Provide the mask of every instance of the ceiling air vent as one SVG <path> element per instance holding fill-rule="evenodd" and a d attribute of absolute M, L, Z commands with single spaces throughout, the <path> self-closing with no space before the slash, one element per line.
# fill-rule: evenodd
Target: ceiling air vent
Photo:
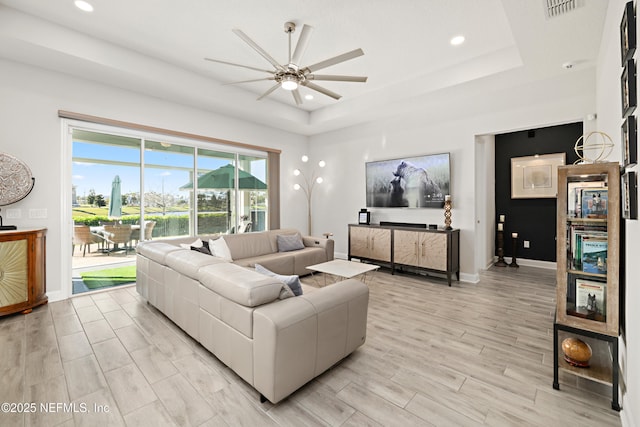
<path fill-rule="evenodd" d="M 582 0 L 544 0 L 545 6 L 545 14 L 547 19 L 553 18 L 559 16 L 566 14 L 572 11 L 583 4 Z"/>

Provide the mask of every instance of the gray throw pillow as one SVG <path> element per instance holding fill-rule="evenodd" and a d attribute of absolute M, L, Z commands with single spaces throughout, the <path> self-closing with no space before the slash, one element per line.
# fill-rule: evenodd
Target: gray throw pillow
<path fill-rule="evenodd" d="M 304 245 L 300 234 L 297 233 L 292 235 L 277 235 L 277 239 L 278 251 L 281 252 L 295 251 L 296 250 L 304 249 Z"/>
<path fill-rule="evenodd" d="M 289 287 L 295 296 L 303 295 L 302 287 L 298 275 L 280 275 L 269 270 L 259 264 L 255 264 L 255 270 L 259 273 L 275 278 L 281 282 Z"/>
<path fill-rule="evenodd" d="M 287 285 L 283 283 L 282 286 L 279 296 L 279 298 L 280 300 L 285 299 L 292 297 L 296 296 L 295 295 L 292 291 Z"/>

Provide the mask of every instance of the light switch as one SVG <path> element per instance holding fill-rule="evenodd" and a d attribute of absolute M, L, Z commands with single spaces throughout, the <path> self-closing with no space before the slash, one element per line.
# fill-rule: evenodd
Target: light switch
<path fill-rule="evenodd" d="M 7 209 L 7 213 L 6 218 L 9 219 L 17 219 L 21 218 L 21 210 L 19 209 Z"/>

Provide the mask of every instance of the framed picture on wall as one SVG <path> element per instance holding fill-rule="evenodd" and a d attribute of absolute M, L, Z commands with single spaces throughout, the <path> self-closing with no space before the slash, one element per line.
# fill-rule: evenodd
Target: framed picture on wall
<path fill-rule="evenodd" d="M 634 59 L 629 59 L 626 63 L 621 78 L 622 115 L 623 119 L 629 116 L 635 110 L 637 102 L 636 85 L 636 68 Z"/>
<path fill-rule="evenodd" d="M 549 154 L 520 157 L 511 158 L 511 199 L 526 198 L 557 198 L 557 167 L 565 164 L 566 153 Z"/>
<path fill-rule="evenodd" d="M 621 138 L 621 142 L 623 167 L 635 165 L 637 162 L 637 125 L 636 116 L 631 115 L 625 119 L 622 127 Z"/>
<path fill-rule="evenodd" d="M 638 210 L 637 199 L 637 176 L 635 172 L 628 171 L 622 175 L 621 195 L 622 205 L 622 216 L 626 219 L 637 219 Z"/>
<path fill-rule="evenodd" d="M 636 22 L 633 1 L 626 2 L 624 13 L 620 26 L 621 50 L 621 65 L 624 66 L 626 61 L 632 58 L 636 49 Z"/>

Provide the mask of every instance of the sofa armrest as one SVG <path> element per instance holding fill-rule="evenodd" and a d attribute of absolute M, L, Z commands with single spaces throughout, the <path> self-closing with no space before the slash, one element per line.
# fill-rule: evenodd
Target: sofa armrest
<path fill-rule="evenodd" d="M 334 259 L 334 245 L 335 243 L 333 239 L 329 239 L 322 237 L 307 236 L 303 236 L 303 243 L 305 247 L 319 247 L 325 249 L 327 261 L 330 261 Z"/>
<path fill-rule="evenodd" d="M 318 290 L 302 296 L 287 299 L 259 307 L 253 313 L 253 329 L 254 387 L 272 403 L 277 403 L 342 359 L 364 343 L 366 336 L 368 297 L 368 287 L 360 281 L 351 279 Z"/>

